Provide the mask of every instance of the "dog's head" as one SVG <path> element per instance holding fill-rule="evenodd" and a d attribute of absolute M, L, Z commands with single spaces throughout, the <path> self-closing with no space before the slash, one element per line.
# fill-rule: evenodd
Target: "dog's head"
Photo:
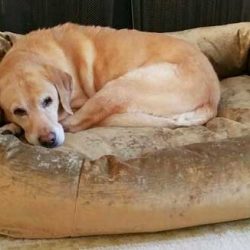
<path fill-rule="evenodd" d="M 34 69 L 34 67 L 30 68 L 33 70 L 22 70 L 22 68 L 9 72 L 0 78 L 0 84 L 1 88 L 0 93 L 0 104 L 8 121 L 16 124 L 24 130 L 26 140 L 30 143 L 35 145 L 39 145 L 47 147 L 55 147 L 61 145 L 64 141 L 64 132 L 58 117 L 60 110 L 72 114 L 70 103 L 71 90 L 72 80 L 70 75 L 50 65 L 44 65 Z"/>

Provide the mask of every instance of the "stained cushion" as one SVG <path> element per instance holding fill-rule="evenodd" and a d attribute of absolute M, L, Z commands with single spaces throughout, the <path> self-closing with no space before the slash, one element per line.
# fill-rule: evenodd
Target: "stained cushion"
<path fill-rule="evenodd" d="M 65 144 L 61 147 L 54 149 L 48 149 L 23 143 L 11 135 L 0 135 L 0 188 L 0 233 L 16 237 L 41 238 L 143 232 L 151 232 L 245 218 L 250 218 L 250 119 L 249 115 L 250 105 L 250 78 L 246 74 L 248 70 L 248 55 L 250 22 L 230 25 L 197 29 L 171 34 L 189 40 L 201 48 L 213 64 L 221 79 L 222 98 L 220 104 L 218 116 L 203 126 L 196 126 L 171 130 L 167 128 L 94 128 L 74 134 L 67 134 Z M 3 34 L 0 38 L 3 53 L 11 46 Z"/>

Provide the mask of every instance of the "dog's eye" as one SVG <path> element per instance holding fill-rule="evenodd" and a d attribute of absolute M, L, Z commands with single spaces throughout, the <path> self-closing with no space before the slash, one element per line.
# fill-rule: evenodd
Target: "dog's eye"
<path fill-rule="evenodd" d="M 27 111 L 24 109 L 20 108 L 16 108 L 13 113 L 18 116 L 23 116 L 27 115 Z"/>
<path fill-rule="evenodd" d="M 47 97 L 42 101 L 42 105 L 44 108 L 49 106 L 52 102 L 52 98 L 51 97 Z"/>

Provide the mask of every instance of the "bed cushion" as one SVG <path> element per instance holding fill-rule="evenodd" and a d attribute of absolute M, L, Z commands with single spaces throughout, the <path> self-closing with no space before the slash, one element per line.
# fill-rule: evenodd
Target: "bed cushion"
<path fill-rule="evenodd" d="M 212 62 L 221 80 L 222 97 L 217 117 L 202 126 L 172 129 L 164 128 L 94 128 L 74 134 L 67 134 L 65 143 L 62 147 L 51 149 L 28 145 L 11 135 L 0 135 L 0 165 L 1 169 L 0 180 L 1 189 L 0 196 L 0 233 L 15 237 L 38 238 L 48 238 L 87 235 L 150 232 L 239 219 L 250 217 L 250 81 L 248 74 L 248 58 L 250 22 L 222 26 L 196 29 L 171 34 L 188 40 L 199 46 Z M 4 32 L 0 37 L 0 46 L 3 55 L 9 48 L 11 43 L 5 39 Z"/>

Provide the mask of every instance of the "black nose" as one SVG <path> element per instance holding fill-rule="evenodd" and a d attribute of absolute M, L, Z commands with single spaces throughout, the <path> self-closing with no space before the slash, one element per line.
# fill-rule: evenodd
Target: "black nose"
<path fill-rule="evenodd" d="M 56 134 L 54 132 L 50 132 L 47 134 L 43 135 L 39 137 L 39 141 L 41 145 L 48 148 L 52 148 L 57 146 Z"/>

